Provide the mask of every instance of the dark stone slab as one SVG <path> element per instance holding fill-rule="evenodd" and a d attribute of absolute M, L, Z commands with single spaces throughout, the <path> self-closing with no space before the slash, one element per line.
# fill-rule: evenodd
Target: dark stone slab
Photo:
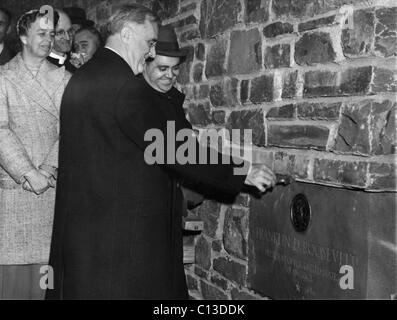
<path fill-rule="evenodd" d="M 262 64 L 261 43 L 261 38 L 259 32 L 257 28 L 246 31 L 232 31 L 230 38 L 230 51 L 228 61 L 228 70 L 229 74 L 248 74 L 260 70 Z"/>
<path fill-rule="evenodd" d="M 268 47 L 266 47 L 264 57 L 264 64 L 266 68 L 271 69 L 283 67 L 289 67 L 290 65 L 290 45 L 288 44 L 279 44 L 274 46 Z"/>
<path fill-rule="evenodd" d="M 272 146 L 292 147 L 301 148 L 315 148 L 321 150 L 325 150 L 329 134 L 329 130 L 327 127 L 319 125 L 289 125 L 269 124 L 268 129 L 268 144 Z"/>
<path fill-rule="evenodd" d="M 237 23 L 239 14 L 241 10 L 241 6 L 240 1 L 236 0 L 227 1 L 219 0 L 204 0 L 201 4 L 201 10 L 200 31 L 203 39 L 212 37 L 217 34 L 221 33 L 233 27 Z"/>
<path fill-rule="evenodd" d="M 246 22 L 259 22 L 264 23 L 268 21 L 269 17 L 269 4 L 270 0 L 245 0 L 246 14 L 246 19 L 245 17 Z"/>
<path fill-rule="evenodd" d="M 392 8 L 383 8 L 376 10 L 376 14 L 377 22 L 375 30 L 376 35 L 375 42 L 375 50 L 377 51 L 386 57 L 396 55 L 397 47 L 397 7 Z"/>
<path fill-rule="evenodd" d="M 278 187 L 263 196 L 261 200 L 253 199 L 250 205 L 249 263 L 248 276 L 249 288 L 263 295 L 276 299 L 389 299 L 397 290 L 397 262 L 395 248 L 397 244 L 396 233 L 396 204 L 395 193 L 370 193 L 299 183 L 295 183 L 285 187 Z M 311 218 L 305 232 L 297 232 L 292 225 L 290 215 L 290 205 L 293 198 L 300 193 L 306 194 L 311 210 Z M 339 282 L 346 273 L 339 271 L 343 265 L 351 266 L 353 270 L 353 289 L 342 289 Z"/>
<path fill-rule="evenodd" d="M 231 130 L 236 129 L 240 129 L 240 138 L 242 143 L 251 143 L 244 140 L 244 134 L 243 130 L 252 130 L 252 143 L 259 146 L 263 146 L 266 142 L 266 138 L 263 117 L 263 110 L 242 110 L 240 111 L 233 111 L 230 115 L 228 120 L 227 129 Z"/>
<path fill-rule="evenodd" d="M 342 30 L 342 45 L 345 56 L 349 56 L 369 53 L 374 39 L 374 14 L 373 9 L 368 10 L 359 10 L 354 12 L 353 20 L 354 24 L 354 28 Z"/>
<path fill-rule="evenodd" d="M 289 33 L 293 33 L 293 25 L 289 23 L 277 22 L 276 22 L 264 27 L 263 32 L 263 33 L 266 38 L 270 38 L 275 37 L 279 35 Z"/>
<path fill-rule="evenodd" d="M 301 32 L 314 29 L 325 26 L 334 24 L 336 16 L 335 15 L 327 17 L 313 20 L 307 22 L 301 23 L 298 26 L 298 31 Z"/>
<path fill-rule="evenodd" d="M 334 61 L 336 55 L 333 49 L 330 36 L 328 33 L 321 32 L 317 32 L 311 34 L 307 33 L 303 35 L 301 39 L 296 43 L 295 48 L 295 60 L 297 64 L 302 65 L 309 65 L 317 63 L 323 63 L 330 62 Z"/>

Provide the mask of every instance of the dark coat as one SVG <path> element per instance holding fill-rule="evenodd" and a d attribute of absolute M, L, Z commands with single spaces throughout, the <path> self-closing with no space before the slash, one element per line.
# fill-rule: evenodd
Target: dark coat
<path fill-rule="evenodd" d="M 16 54 L 13 50 L 9 48 L 7 44 L 4 44 L 4 46 L 2 51 L 0 54 L 0 65 L 3 65 L 9 62 Z"/>
<path fill-rule="evenodd" d="M 53 234 L 49 264 L 54 268 L 54 289 L 47 292 L 47 299 L 186 299 L 187 293 L 183 264 L 181 225 L 182 196 L 175 182 L 183 180 L 188 184 L 235 194 L 240 192 L 245 176 L 233 176 L 233 165 L 148 165 L 144 158 L 144 150 L 148 143 L 144 141 L 144 133 L 150 128 L 158 128 L 165 133 L 166 120 L 175 120 L 179 128 L 191 126 L 183 116 L 182 105 L 184 96 L 174 88 L 169 94 L 156 93 L 141 77 L 136 77 L 126 62 L 111 50 L 101 48 L 92 59 L 75 73 L 66 89 L 61 106 L 61 119 L 59 169 Z"/>

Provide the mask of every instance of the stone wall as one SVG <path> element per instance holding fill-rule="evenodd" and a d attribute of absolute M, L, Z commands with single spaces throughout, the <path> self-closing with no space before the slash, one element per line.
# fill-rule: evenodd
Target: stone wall
<path fill-rule="evenodd" d="M 396 65 L 397 7 L 393 0 L 348 1 L 342 0 L 309 0 L 305 1 L 283 0 L 158 0 L 154 1 L 140 1 L 158 12 L 164 23 L 175 26 L 182 46 L 189 49 L 190 53 L 181 71 L 179 82 L 187 97 L 185 105 L 189 119 L 197 129 L 214 128 L 253 129 L 253 158 L 256 163 L 267 163 L 275 172 L 292 174 L 298 181 L 335 187 L 354 189 L 358 192 L 396 192 L 395 156 L 396 152 L 396 92 L 397 80 Z M 186 266 L 187 280 L 192 297 L 199 299 L 266 299 L 250 289 L 247 279 L 248 253 L 248 226 L 250 196 L 242 193 L 231 206 L 208 200 L 194 212 L 205 222 L 205 230 L 196 240 L 196 264 Z M 87 8 L 88 16 L 101 26 L 109 15 L 111 6 L 120 1 L 47 1 L 48 5 L 79 5 Z M 2 4 L 19 13 L 43 1 L 19 1 L 3 0 Z"/>

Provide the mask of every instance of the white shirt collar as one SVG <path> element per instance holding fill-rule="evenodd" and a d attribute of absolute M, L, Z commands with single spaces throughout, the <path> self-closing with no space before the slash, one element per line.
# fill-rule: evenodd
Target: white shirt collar
<path fill-rule="evenodd" d="M 1 54 L 4 48 L 4 42 L 2 43 L 0 43 L 0 54 Z"/>
<path fill-rule="evenodd" d="M 67 58 L 67 55 L 63 56 L 61 56 L 51 51 L 49 55 L 51 57 L 58 60 L 59 62 L 59 64 L 63 65 L 65 62 Z"/>

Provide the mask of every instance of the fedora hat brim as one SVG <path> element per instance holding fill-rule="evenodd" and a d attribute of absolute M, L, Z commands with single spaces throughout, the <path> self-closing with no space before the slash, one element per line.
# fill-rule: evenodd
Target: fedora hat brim
<path fill-rule="evenodd" d="M 177 51 L 172 51 L 157 49 L 156 47 L 156 54 L 159 55 L 167 56 L 172 57 L 186 57 L 188 53 L 188 50 L 186 49 L 181 49 Z"/>
<path fill-rule="evenodd" d="M 90 27 L 94 25 L 95 23 L 95 22 L 91 20 L 83 19 L 73 18 L 75 19 L 70 19 L 72 20 L 72 24 L 79 24 L 83 26 L 84 27 Z"/>

